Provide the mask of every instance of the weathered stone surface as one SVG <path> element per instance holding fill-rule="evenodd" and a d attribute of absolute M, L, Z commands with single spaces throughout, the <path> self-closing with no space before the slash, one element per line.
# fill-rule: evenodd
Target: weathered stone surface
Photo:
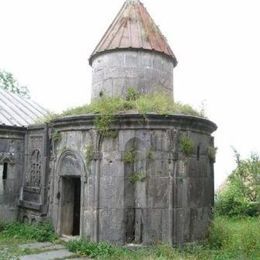
<path fill-rule="evenodd" d="M 136 243 L 150 244 L 159 241 L 175 244 L 179 244 L 204 239 L 211 216 L 211 209 L 214 197 L 214 178 L 213 165 L 207 154 L 208 147 L 212 145 L 211 132 L 215 130 L 215 125 L 205 119 L 178 116 L 166 117 L 155 115 L 147 115 L 148 125 L 138 114 L 120 116 L 112 128 L 117 134 L 113 137 L 101 137 L 95 129 L 93 116 L 83 116 L 72 119 L 60 119 L 55 122 L 50 130 L 45 127 L 37 127 L 28 129 L 26 133 L 26 141 L 19 140 L 19 145 L 10 145 L 10 141 L 0 139 L 2 157 L 6 157 L 8 152 L 14 154 L 14 163 L 10 164 L 9 178 L 2 189 L 0 195 L 1 219 L 16 219 L 18 210 L 17 203 L 22 180 L 24 184 L 20 197 L 19 217 L 22 221 L 30 223 L 37 222 L 49 217 L 53 223 L 57 233 L 71 235 L 75 234 L 75 225 L 79 227 L 78 232 L 81 237 L 97 242 L 104 240 L 117 244 Z M 194 145 L 193 153 L 187 157 L 181 152 L 179 139 L 182 133 L 190 137 Z M 50 142 L 52 131 L 60 134 L 57 142 Z M 75 199 L 76 191 L 80 193 L 79 201 Z M 35 160 L 35 151 L 39 151 L 37 156 L 40 160 Z M 21 182 L 16 181 L 17 171 Z M 25 165 L 23 163 L 24 154 L 26 154 Z M 76 217 L 75 208 L 80 216 Z M 10 192 L 17 189 L 17 193 Z M 34 169 L 39 169 L 38 174 Z M 76 225 L 74 219 L 78 219 Z"/>
<path fill-rule="evenodd" d="M 63 249 L 65 248 L 64 245 L 58 244 L 54 244 L 50 242 L 34 242 L 36 243 L 32 243 L 19 245 L 19 248 L 25 249 L 29 249 L 34 250 L 34 249 L 43 250 L 50 250 L 48 251 L 53 250 Z"/>
<path fill-rule="evenodd" d="M 124 202 L 123 198 L 124 190 L 124 177 L 118 177 L 108 176 L 110 175 L 107 171 L 107 176 L 105 177 L 101 177 L 100 180 L 100 201 L 99 206 L 103 209 L 109 208 L 112 209 L 120 209 L 124 208 Z"/>
<path fill-rule="evenodd" d="M 89 161 L 81 159 L 81 167 L 71 164 L 70 172 L 79 172 L 82 181 L 81 204 L 81 237 L 95 241 L 105 240 L 117 244 L 134 243 L 143 243 L 148 244 L 159 241 L 175 244 L 180 244 L 202 239 L 209 222 L 212 203 L 213 189 L 213 176 L 212 167 L 205 152 L 210 144 L 209 136 L 215 126 L 206 120 L 197 119 L 188 117 L 180 117 L 167 118 L 155 116 L 149 117 L 149 127 L 135 115 L 129 115 L 125 117 L 119 117 L 113 128 L 118 134 L 113 138 L 99 138 L 98 134 L 94 134 L 93 126 L 87 118 L 82 117 L 68 123 L 64 120 L 56 123 L 53 127 L 61 133 L 62 139 L 58 147 L 63 146 L 68 150 L 76 153 L 75 146 L 79 146 L 78 152 L 82 155 L 78 158 L 84 158 L 84 147 L 91 145 L 93 149 L 93 158 Z M 195 148 L 191 156 L 187 157 L 182 154 L 179 147 L 179 131 L 185 134 L 183 125 L 190 125 L 187 132 L 195 145 L 199 141 L 201 145 L 199 157 Z M 56 177 L 60 174 L 58 165 L 63 152 L 59 152 L 52 171 L 54 192 L 49 194 L 59 194 L 62 198 L 62 190 L 58 184 L 60 180 Z M 53 198 L 58 202 L 52 204 L 51 216 L 61 211 L 61 205 L 59 199 Z M 58 213 L 53 220 L 58 232 L 63 220 Z M 78 124 L 76 120 L 80 121 L 81 131 L 71 132 Z M 126 156 L 130 150 L 134 155 L 132 159 Z M 160 129 L 156 128 L 160 121 Z M 198 224 L 200 228 L 196 228 Z"/>
<path fill-rule="evenodd" d="M 75 254 L 70 252 L 66 249 L 60 249 L 62 250 L 57 250 L 44 252 L 37 254 L 35 254 L 23 256 L 20 257 L 20 260 L 44 260 L 48 259 L 49 260 L 60 259 L 69 258 Z"/>
<path fill-rule="evenodd" d="M 22 184 L 23 173 L 24 155 L 25 154 L 24 149 L 25 149 L 24 144 L 25 129 L 18 129 L 15 127 L 7 127 L 3 126 L 5 127 L 0 127 L 0 222 L 9 222 L 16 221 L 18 217 L 18 200 L 19 196 L 20 188 Z"/>
<path fill-rule="evenodd" d="M 160 241 L 172 244 L 179 244 L 204 239 L 211 216 L 211 211 L 214 201 L 214 159 L 209 158 L 208 149 L 214 147 L 214 140 L 211 134 L 217 129 L 215 124 L 202 118 L 189 116 L 173 115 L 163 116 L 155 113 L 143 115 L 137 113 L 131 114 L 124 113 L 115 115 L 115 121 L 108 127 L 115 133 L 113 137 L 104 136 L 96 127 L 96 115 L 87 115 L 73 116 L 57 119 L 46 125 L 36 125 L 25 128 L 0 126 L 0 221 L 12 221 L 18 218 L 25 223 L 33 223 L 48 219 L 52 222 L 56 232 L 60 235 L 78 236 L 97 242 L 104 240 L 117 244 L 135 243 L 140 244 L 152 244 Z M 123 28 L 131 29 L 127 38 L 130 42 L 124 47 L 124 34 L 113 35 L 101 40 L 100 44 L 108 43 L 111 48 L 105 48 L 91 56 L 90 63 L 93 67 L 92 80 L 92 100 L 100 98 L 105 95 L 112 97 L 126 97 L 130 88 L 140 94 L 163 93 L 173 99 L 173 69 L 177 61 L 157 29 L 153 31 L 151 20 L 147 14 L 145 30 L 153 39 L 144 39 L 144 35 L 132 30 L 136 25 L 136 17 L 131 17 L 134 13 L 132 9 L 127 14 L 128 22 L 123 15 Z M 68 251 L 62 251 L 57 255 L 58 251 L 42 255 L 36 255 L 26 259 L 56 258 L 67 257 Z M 181 136 L 188 137 L 193 145 L 191 154 L 186 154 L 181 144 Z M 134 44 L 134 39 L 143 39 L 138 45 Z M 115 45 L 112 39 L 120 39 L 120 43 Z"/>
<path fill-rule="evenodd" d="M 127 92 L 127 89 L 131 88 L 135 89 L 140 93 L 148 93 L 163 92 L 172 97 L 173 97 L 173 63 L 165 57 L 156 53 L 141 51 L 125 50 L 111 53 L 105 53 L 94 59 L 92 64 L 93 70 L 93 76 L 92 99 L 98 98 L 103 95 L 112 96 L 126 96 Z"/>
<path fill-rule="evenodd" d="M 123 244 L 125 240 L 124 235 L 125 237 L 124 214 L 124 209 L 100 209 L 98 213 L 99 213 L 99 236 L 98 236 L 100 241 L 108 241 L 115 244 Z"/>

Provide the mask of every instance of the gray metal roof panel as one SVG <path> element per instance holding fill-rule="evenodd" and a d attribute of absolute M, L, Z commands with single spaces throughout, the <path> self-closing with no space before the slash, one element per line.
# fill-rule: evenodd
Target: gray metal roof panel
<path fill-rule="evenodd" d="M 44 116 L 48 114 L 48 110 L 45 109 L 30 99 L 23 98 L 17 95 L 2 89 L 0 89 L 0 125 L 17 126 L 27 126 L 34 123 L 37 119 Z"/>

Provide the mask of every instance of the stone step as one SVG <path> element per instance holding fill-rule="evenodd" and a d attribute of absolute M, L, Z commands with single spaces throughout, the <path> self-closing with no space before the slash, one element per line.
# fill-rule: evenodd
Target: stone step
<path fill-rule="evenodd" d="M 65 249 L 64 245 L 58 244 L 54 244 L 50 242 L 38 242 L 36 243 L 32 243 L 19 245 L 19 248 L 25 249 L 36 250 L 43 250 L 41 251 L 50 250 L 48 251 L 53 250 Z"/>
<path fill-rule="evenodd" d="M 20 257 L 20 260 L 49 260 L 60 259 L 64 259 L 72 257 L 75 254 L 65 249 L 59 249 L 61 250 L 48 251 L 37 254 L 27 255 Z"/>

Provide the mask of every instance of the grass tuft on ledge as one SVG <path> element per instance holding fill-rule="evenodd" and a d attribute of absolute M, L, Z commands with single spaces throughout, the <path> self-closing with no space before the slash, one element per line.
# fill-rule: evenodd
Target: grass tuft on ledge
<path fill-rule="evenodd" d="M 126 98 L 118 97 L 110 97 L 104 96 L 94 101 L 90 104 L 77 107 L 69 109 L 60 114 L 49 114 L 45 117 L 41 119 L 35 123 L 43 123 L 50 122 L 55 119 L 61 118 L 65 116 L 71 116 L 89 114 L 97 114 L 95 125 L 100 132 L 104 134 L 108 133 L 110 126 L 113 121 L 116 114 L 121 114 L 129 112 L 138 113 L 144 116 L 150 113 L 156 113 L 162 115 L 188 115 L 201 117 L 205 117 L 203 111 L 197 111 L 189 105 L 178 102 L 173 102 L 170 97 L 164 94 L 158 93 L 152 93 L 154 94 L 138 95 L 130 95 Z"/>
<path fill-rule="evenodd" d="M 75 115 L 87 114 L 91 113 L 96 114 L 109 114 L 122 113 L 130 111 L 134 111 L 142 114 L 153 113 L 157 113 L 162 115 L 179 114 L 189 115 L 196 116 L 205 117 L 203 113 L 196 110 L 189 105 L 178 102 L 173 102 L 170 97 L 163 94 L 157 93 L 153 93 L 155 94 L 140 95 L 134 99 L 123 98 L 119 97 L 107 97 L 105 96 L 99 99 L 94 101 L 90 104 L 66 110 L 61 114 L 62 116 Z"/>
<path fill-rule="evenodd" d="M 192 106 L 178 102 L 174 102 L 167 96 L 163 94 L 159 93 L 153 93 L 155 94 L 140 95 L 134 99 L 126 99 L 119 97 L 108 97 L 104 96 L 101 98 L 94 101 L 90 104 L 85 105 L 72 108 L 66 110 L 60 114 L 49 113 L 46 117 L 42 118 L 39 122 L 49 122 L 55 119 L 60 118 L 66 116 L 81 115 L 86 114 L 110 114 L 123 113 L 133 111 L 141 114 L 156 113 L 163 115 L 170 115 L 174 114 L 189 115 L 194 116 L 205 117 L 204 111 L 199 111 L 195 110 Z"/>

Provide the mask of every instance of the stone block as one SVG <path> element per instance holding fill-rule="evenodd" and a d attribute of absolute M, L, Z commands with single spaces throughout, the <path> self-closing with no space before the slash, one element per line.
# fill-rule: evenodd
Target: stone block
<path fill-rule="evenodd" d="M 152 177 L 169 177 L 171 174 L 171 170 L 172 170 L 171 166 L 167 157 L 163 159 L 155 159 L 147 160 L 147 176 Z"/>
<path fill-rule="evenodd" d="M 206 239 L 206 237 L 208 233 L 208 229 L 212 218 L 212 214 L 209 208 L 203 208 L 192 208 L 190 212 L 190 240 L 193 241 L 198 241 Z"/>
<path fill-rule="evenodd" d="M 188 166 L 189 160 L 185 159 L 179 158 L 178 162 L 177 160 L 176 177 L 180 178 L 184 178 L 188 177 Z M 196 169 L 195 170 L 196 172 Z"/>
<path fill-rule="evenodd" d="M 157 151 L 169 151 L 169 143 L 167 141 L 167 133 L 164 131 L 154 131 L 151 136 L 151 144 L 152 150 Z"/>
<path fill-rule="evenodd" d="M 147 209 L 143 209 L 143 244 L 153 244 L 157 241 L 161 241 L 165 242 L 168 241 L 169 231 L 170 233 L 169 226 L 168 209 L 164 209 L 146 208 Z"/>
<path fill-rule="evenodd" d="M 107 53 L 97 57 L 93 62 L 93 75 L 92 94 L 92 98 L 98 97 L 101 87 L 97 85 L 102 82 L 103 90 L 108 96 L 126 96 L 128 87 L 134 88 L 141 93 L 148 93 L 162 91 L 162 85 L 169 89 L 173 88 L 172 84 L 173 64 L 164 57 L 155 53 L 139 51 L 117 51 L 117 52 Z M 105 86 L 104 82 L 109 79 L 113 81 L 113 89 L 111 89 L 111 84 Z M 160 81 L 163 74 L 163 85 Z M 104 74 L 101 72 L 104 68 Z M 130 81 L 126 79 L 134 79 Z"/>
<path fill-rule="evenodd" d="M 142 56 L 142 58 L 140 58 L 139 63 L 140 61 L 139 66 L 139 67 L 150 68 L 153 66 L 153 57 L 155 56 L 153 56 L 148 53 L 146 53 L 144 52 Z"/>
<path fill-rule="evenodd" d="M 131 68 L 136 67 L 138 63 L 139 53 L 132 51 L 127 51 L 129 52 L 125 52 L 125 67 L 129 67 Z"/>
<path fill-rule="evenodd" d="M 185 243 L 186 242 L 190 242 L 190 209 L 188 208 L 176 208 L 178 209 L 174 209 L 174 215 L 173 238 L 173 243 L 179 245 L 181 245 Z"/>
<path fill-rule="evenodd" d="M 179 177 L 174 179 L 174 185 L 173 189 L 174 189 L 173 193 L 174 206 L 175 208 L 179 208 L 188 207 L 190 202 L 189 201 L 188 192 L 190 188 L 189 184 L 189 180 L 187 178 L 183 178 Z"/>
<path fill-rule="evenodd" d="M 5 205 L 0 202 L 0 222 L 3 223 L 9 223 L 17 221 L 18 213 L 18 207 L 16 205 L 12 206 L 8 205 Z"/>
<path fill-rule="evenodd" d="M 147 207 L 147 203 L 146 190 L 147 189 L 146 185 L 146 181 L 145 180 L 143 181 L 139 181 L 135 183 L 135 207 L 138 208 L 145 208 Z"/>
<path fill-rule="evenodd" d="M 82 236 L 84 239 L 89 240 L 95 241 L 95 232 L 97 223 L 96 218 L 96 210 L 92 209 L 87 209 L 89 210 L 84 210 L 83 215 L 82 225 L 84 225 L 81 228 L 82 232 Z"/>
<path fill-rule="evenodd" d="M 82 202 L 85 209 L 94 209 L 96 205 L 96 196 L 95 192 L 96 188 L 96 180 L 95 176 L 89 176 L 88 181 L 84 186 L 84 195 L 85 197 Z"/>
<path fill-rule="evenodd" d="M 100 176 L 103 177 L 108 177 L 106 176 L 115 177 L 124 177 L 124 165 L 121 159 L 114 158 L 108 157 L 110 158 L 104 158 L 102 162 L 101 163 L 101 169 Z M 121 155 L 120 156 L 121 158 Z"/>
<path fill-rule="evenodd" d="M 207 177 L 207 176 L 209 173 L 209 163 L 207 158 L 203 157 L 201 157 L 198 161 L 197 158 L 192 157 L 194 158 L 190 158 L 188 162 L 187 163 L 187 176 L 192 177 Z"/>
<path fill-rule="evenodd" d="M 98 92 L 98 97 L 102 97 L 102 95 L 105 96 L 109 96 L 109 94 L 107 94 L 113 92 L 113 80 L 112 78 L 108 78 L 105 80 L 103 80 L 102 89 L 101 88 L 99 94 Z"/>
<path fill-rule="evenodd" d="M 125 240 L 125 236 L 124 215 L 124 209 L 100 209 L 99 212 L 99 240 L 102 241 L 108 241 L 111 243 L 116 244 L 120 244 L 118 245 L 124 244 Z"/>
<path fill-rule="evenodd" d="M 105 176 L 100 178 L 100 208 L 109 209 L 120 209 L 124 207 L 124 178 L 122 177 Z"/>
<path fill-rule="evenodd" d="M 146 185 L 147 193 L 147 207 L 150 208 L 159 208 L 161 209 L 170 207 L 169 206 L 169 198 L 170 194 L 169 193 L 169 177 L 151 177 L 147 179 L 147 187 Z"/>

